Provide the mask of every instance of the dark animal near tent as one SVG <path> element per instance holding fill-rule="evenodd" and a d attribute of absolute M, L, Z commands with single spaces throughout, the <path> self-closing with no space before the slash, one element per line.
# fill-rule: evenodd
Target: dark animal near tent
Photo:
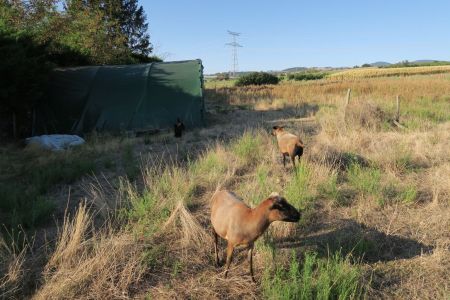
<path fill-rule="evenodd" d="M 279 148 L 283 158 L 283 162 L 284 168 L 286 165 L 286 156 L 290 157 L 293 165 L 295 169 L 295 157 L 298 156 L 299 160 L 303 153 L 304 145 L 300 138 L 295 135 L 288 132 L 284 131 L 284 127 L 280 126 L 274 126 L 273 128 L 272 135 L 276 136 L 278 143 Z"/>
<path fill-rule="evenodd" d="M 182 131 L 185 130 L 185 126 L 184 125 L 178 117 L 177 120 L 177 121 L 174 126 L 174 132 L 175 137 L 181 137 L 182 135 Z"/>
<path fill-rule="evenodd" d="M 218 251 L 218 235 L 227 241 L 226 262 L 225 279 L 232 260 L 233 250 L 237 247 L 248 248 L 248 257 L 251 277 L 255 282 L 253 271 L 252 259 L 254 243 L 266 230 L 272 222 L 276 221 L 293 222 L 298 222 L 300 218 L 300 214 L 298 210 L 288 203 L 286 199 L 273 192 L 269 198 L 263 201 L 256 207 L 252 209 L 245 204 L 240 198 L 230 191 L 222 190 L 214 194 L 211 201 L 211 221 L 213 229 L 216 263 L 220 267 Z"/>

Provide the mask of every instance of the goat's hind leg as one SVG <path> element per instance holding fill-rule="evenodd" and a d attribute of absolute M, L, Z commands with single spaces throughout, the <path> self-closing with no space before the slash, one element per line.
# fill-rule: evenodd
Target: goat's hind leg
<path fill-rule="evenodd" d="M 225 278 L 227 278 L 228 271 L 231 263 L 232 261 L 233 255 L 234 245 L 233 245 L 229 242 L 228 241 L 227 248 L 226 267 L 225 274 Z"/>
<path fill-rule="evenodd" d="M 218 242 L 218 236 L 214 229 L 212 229 L 212 231 L 214 239 L 214 245 L 215 255 L 216 265 L 219 267 L 223 266 L 222 265 L 219 259 Z"/>
<path fill-rule="evenodd" d="M 250 247 L 248 251 L 248 257 L 250 272 L 251 277 L 253 282 L 256 282 L 254 277 L 253 266 L 253 250 L 254 246 L 252 245 L 250 245 Z"/>

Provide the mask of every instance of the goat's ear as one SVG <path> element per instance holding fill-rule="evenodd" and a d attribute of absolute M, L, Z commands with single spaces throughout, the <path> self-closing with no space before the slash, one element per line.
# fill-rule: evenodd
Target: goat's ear
<path fill-rule="evenodd" d="M 274 131 L 275 130 L 279 128 L 279 126 L 273 126 Z"/>

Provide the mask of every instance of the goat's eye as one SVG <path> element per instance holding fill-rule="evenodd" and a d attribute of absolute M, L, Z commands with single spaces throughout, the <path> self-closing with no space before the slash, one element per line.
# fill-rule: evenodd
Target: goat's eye
<path fill-rule="evenodd" d="M 282 210 L 282 205 L 278 204 L 280 203 L 276 203 L 272 205 L 271 209 Z"/>

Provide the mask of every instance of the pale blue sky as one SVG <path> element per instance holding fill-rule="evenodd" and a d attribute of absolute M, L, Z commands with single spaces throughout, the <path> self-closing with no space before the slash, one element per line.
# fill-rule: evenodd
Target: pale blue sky
<path fill-rule="evenodd" d="M 280 70 L 286 68 L 300 66 L 353 66 L 369 62 L 382 61 L 395 62 L 406 59 L 410 60 L 425 59 L 450 60 L 450 0 L 409 1 L 403 0 L 379 0 L 365 1 L 361 0 L 321 1 L 259 1 L 169 0 L 140 0 L 147 14 L 152 43 L 155 47 L 155 53 L 164 56 L 166 61 L 202 58 L 206 74 L 229 70 L 231 65 L 231 50 L 224 44 L 230 41 L 227 30 L 243 32 L 238 41 L 245 47 L 239 49 L 239 70 Z"/>

